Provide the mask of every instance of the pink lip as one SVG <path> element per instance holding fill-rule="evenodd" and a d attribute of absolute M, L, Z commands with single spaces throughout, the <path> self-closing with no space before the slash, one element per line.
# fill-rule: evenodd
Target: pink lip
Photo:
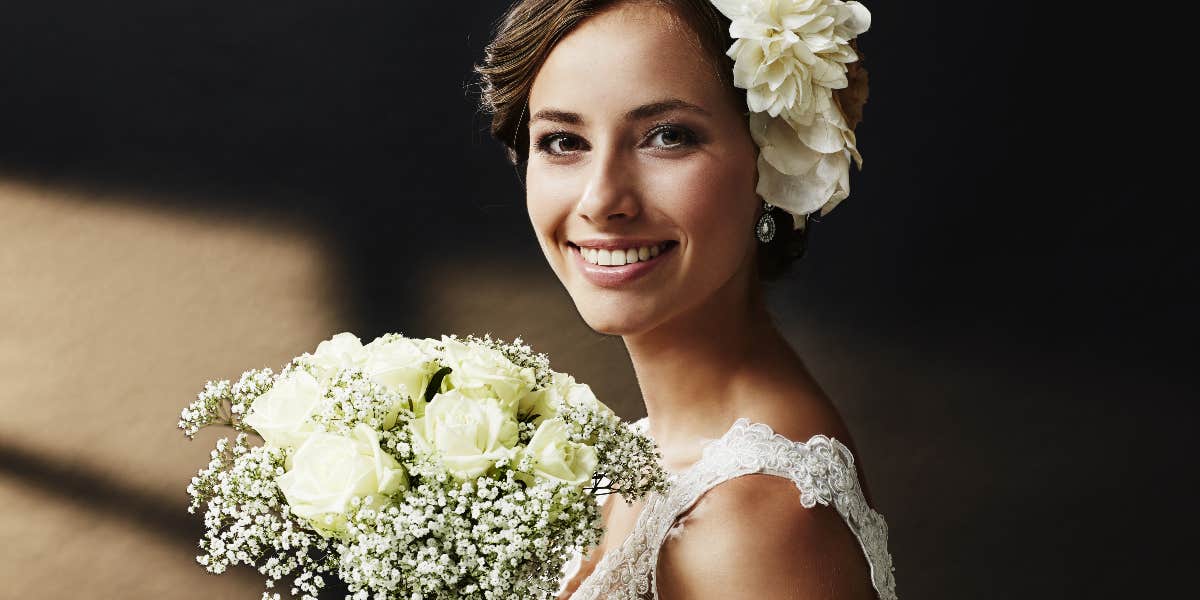
<path fill-rule="evenodd" d="M 618 287 L 629 283 L 645 275 L 662 262 L 664 258 L 672 254 L 678 243 L 669 246 L 657 256 L 648 261 L 639 261 L 635 263 L 618 266 L 603 266 L 590 263 L 582 256 L 579 247 L 572 245 L 570 248 L 573 259 L 585 277 L 594 284 L 601 287 Z"/>
<path fill-rule="evenodd" d="M 573 239 L 567 240 L 575 245 L 583 247 L 614 250 L 612 249 L 622 249 L 632 247 L 651 246 L 674 240 L 642 238 L 592 238 L 590 239 Z"/>

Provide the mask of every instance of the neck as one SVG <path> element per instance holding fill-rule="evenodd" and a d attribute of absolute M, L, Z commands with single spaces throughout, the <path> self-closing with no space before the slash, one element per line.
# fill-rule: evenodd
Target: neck
<path fill-rule="evenodd" d="M 641 390 L 651 425 L 651 434 L 664 451 L 664 459 L 671 453 L 685 458 L 702 441 L 721 436 L 738 416 L 763 412 L 770 408 L 763 405 L 779 401 L 780 395 L 767 393 L 768 386 L 809 376 L 799 358 L 772 321 L 760 286 L 750 287 L 744 278 L 735 277 L 702 304 L 690 308 L 651 330 L 624 337 Z"/>

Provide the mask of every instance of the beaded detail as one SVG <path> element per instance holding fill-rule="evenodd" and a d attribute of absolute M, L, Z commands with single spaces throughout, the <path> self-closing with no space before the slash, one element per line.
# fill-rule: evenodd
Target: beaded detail
<path fill-rule="evenodd" d="M 867 504 L 860 487 L 852 453 L 838 440 L 819 434 L 804 442 L 795 441 L 773 431 L 768 425 L 739 418 L 723 436 L 705 444 L 700 460 L 685 470 L 668 474 L 669 491 L 665 494 L 650 493 L 633 529 L 623 544 L 604 553 L 592 573 L 581 583 L 571 600 L 657 600 L 656 569 L 660 549 L 677 518 L 697 501 L 704 492 L 723 482 L 739 476 L 755 473 L 765 473 L 790 478 L 800 491 L 800 503 L 806 508 L 833 505 L 859 541 L 870 567 L 872 583 L 880 600 L 896 600 L 892 558 L 887 548 L 887 526 L 882 516 Z M 564 568 L 562 582 L 569 581 L 581 568 L 581 557 L 577 554 Z M 635 424 L 643 432 L 649 424 L 644 417 Z"/>

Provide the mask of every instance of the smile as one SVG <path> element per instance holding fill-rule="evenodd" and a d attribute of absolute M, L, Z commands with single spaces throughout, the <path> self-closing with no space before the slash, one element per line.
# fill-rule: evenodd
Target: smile
<path fill-rule="evenodd" d="M 644 276 L 673 254 L 673 249 L 678 245 L 678 241 L 671 240 L 660 243 L 620 249 L 613 249 L 582 247 L 569 243 L 574 262 L 585 277 L 594 284 L 603 287 L 616 287 L 627 284 Z"/>

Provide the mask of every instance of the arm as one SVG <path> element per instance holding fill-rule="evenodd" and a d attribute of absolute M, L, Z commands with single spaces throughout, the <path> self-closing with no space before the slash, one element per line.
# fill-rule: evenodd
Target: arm
<path fill-rule="evenodd" d="M 753 474 L 732 479 L 709 490 L 690 511 L 681 516 L 679 533 L 668 537 L 661 550 L 658 565 L 658 589 L 661 600 L 785 599 L 790 600 L 874 600 L 876 595 L 871 583 L 869 566 L 856 538 L 833 506 L 802 507 L 796 486 L 790 479 L 764 474 Z"/>

